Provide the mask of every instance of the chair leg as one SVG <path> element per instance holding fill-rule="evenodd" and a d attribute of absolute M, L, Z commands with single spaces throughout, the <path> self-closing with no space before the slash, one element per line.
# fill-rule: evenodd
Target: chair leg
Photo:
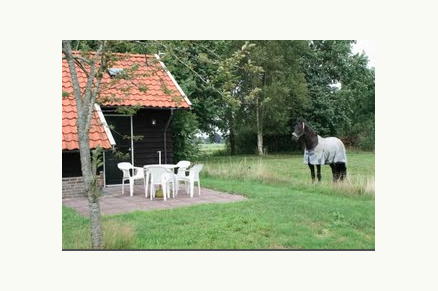
<path fill-rule="evenodd" d="M 176 179 L 175 178 L 174 185 L 174 190 L 175 196 L 176 198 L 179 190 L 179 181 Z"/>
<path fill-rule="evenodd" d="M 144 178 L 144 182 L 145 194 L 145 198 L 147 198 L 148 184 L 148 174 L 146 174 L 146 178 Z"/>
<path fill-rule="evenodd" d="M 174 199 L 174 189 L 173 184 L 174 186 L 173 182 L 169 182 L 171 183 L 168 183 L 168 198 L 170 198 L 170 192 L 172 192 L 172 195 Z M 173 188 L 170 188 L 171 187 Z"/>
<path fill-rule="evenodd" d="M 124 195 L 124 181 L 126 180 L 122 180 L 122 195 Z"/>
<path fill-rule="evenodd" d="M 129 180 L 130 184 L 130 196 L 132 197 L 133 196 L 133 192 L 134 180 L 132 179 Z"/>
<path fill-rule="evenodd" d="M 150 193 L 150 200 L 152 200 L 154 196 L 155 192 L 154 194 L 153 188 L 153 184 L 151 180 Z"/>
<path fill-rule="evenodd" d="M 163 183 L 162 186 L 163 198 L 165 202 L 167 199 L 168 198 L 166 198 L 168 194 L 167 191 L 168 190 L 167 187 L 166 183 Z"/>
<path fill-rule="evenodd" d="M 198 185 L 198 192 L 199 198 L 201 196 L 200 193 L 200 181 L 197 181 Z"/>
<path fill-rule="evenodd" d="M 190 184 L 190 197 L 193 197 L 194 191 L 194 181 L 191 181 Z"/>

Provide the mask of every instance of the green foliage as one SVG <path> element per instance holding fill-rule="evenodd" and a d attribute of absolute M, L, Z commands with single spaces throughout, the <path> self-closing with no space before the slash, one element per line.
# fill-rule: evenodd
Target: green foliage
<path fill-rule="evenodd" d="M 226 138 L 231 142 L 231 134 L 234 135 L 234 148 L 238 151 L 244 148 L 254 150 L 257 144 L 256 133 L 261 131 L 264 136 L 280 136 L 289 134 L 294 120 L 299 116 L 305 117 L 322 136 L 335 135 L 348 137 L 353 141 L 352 146 L 363 146 L 364 142 L 359 145 L 358 141 L 369 135 L 360 125 L 371 119 L 374 110 L 374 71 L 366 67 L 366 56 L 351 53 L 352 41 L 235 41 L 174 41 L 160 42 L 160 50 L 165 49 L 164 60 L 193 103 L 193 112 L 198 117 L 199 127 L 203 132 L 212 133 L 218 129 L 225 133 Z M 366 148 L 370 148 L 371 140 L 369 139 Z M 295 146 L 290 143 L 291 148 Z"/>
<path fill-rule="evenodd" d="M 312 98 L 312 102 L 303 115 L 322 136 L 343 136 L 348 145 L 368 150 L 374 149 L 374 132 L 373 134 L 375 109 L 374 102 L 374 85 L 375 81 L 374 70 L 367 68 L 367 59 L 365 55 L 352 55 L 351 46 L 355 41 L 310 41 L 309 46 L 309 53 L 303 60 L 306 70 L 306 78 Z"/>
<path fill-rule="evenodd" d="M 62 97 L 63 99 L 69 97 L 70 95 L 68 92 L 64 91 L 62 91 Z"/>
<path fill-rule="evenodd" d="M 335 85 L 340 83 L 348 67 L 348 62 L 353 41 L 309 41 L 309 52 L 303 60 L 306 75 L 306 79 L 311 94 L 312 102 L 303 115 L 308 120 L 313 122 L 314 129 L 320 134 L 324 136 L 331 135 L 337 135 L 338 131 L 342 128 L 343 124 L 349 122 L 349 115 L 351 103 L 345 94 L 339 94 L 339 88 Z"/>
<path fill-rule="evenodd" d="M 196 142 L 196 134 L 199 133 L 198 126 L 198 121 L 196 116 L 192 112 L 180 110 L 175 112 L 172 121 L 172 130 L 174 145 L 173 152 L 174 150 L 174 159 L 176 162 L 182 160 L 196 160 L 199 154 L 199 148 Z"/>
<path fill-rule="evenodd" d="M 262 133 L 267 146 L 274 150 L 286 147 L 286 141 L 296 117 L 301 116 L 308 120 L 317 132 L 323 136 L 337 136 L 347 139 L 347 145 L 364 149 L 373 149 L 373 137 L 375 102 L 375 70 L 367 68 L 367 57 L 362 54 L 352 54 L 351 48 L 355 41 L 347 40 L 286 41 L 200 40 L 196 41 L 182 40 L 165 41 L 151 40 L 149 41 L 110 41 L 111 49 L 122 53 L 126 52 L 154 54 L 161 52 L 161 58 L 192 102 L 192 113 L 197 116 L 198 129 L 210 135 L 219 130 L 224 133 L 229 145 L 231 141 L 235 150 L 243 152 L 253 152 L 257 145 L 256 132 Z M 87 52 L 95 49 L 97 43 L 93 41 L 81 41 L 76 44 Z M 141 83 L 138 90 L 147 91 L 148 87 Z M 134 75 L 136 70 L 135 65 L 127 74 Z M 164 85 L 162 89 L 168 94 L 173 94 Z M 296 148 L 295 143 L 289 142 L 289 148 Z M 280 147 L 275 137 L 284 141 Z"/>
<path fill-rule="evenodd" d="M 367 122 L 365 122 L 361 128 L 360 132 L 358 134 L 358 141 L 357 145 L 359 149 L 366 150 L 374 150 L 375 148 L 375 122 L 374 117 Z"/>
<path fill-rule="evenodd" d="M 147 92 L 148 88 L 146 85 L 142 85 L 138 87 L 139 91 L 144 93 Z"/>
<path fill-rule="evenodd" d="M 128 116 L 136 114 L 141 108 L 141 105 L 137 105 L 139 104 L 132 106 L 119 106 L 116 108 L 116 112 L 124 115 L 128 115 Z"/>
<path fill-rule="evenodd" d="M 122 161 L 129 160 L 131 156 L 129 152 L 125 153 L 124 153 L 120 151 L 116 148 L 112 150 L 115 160 Z"/>

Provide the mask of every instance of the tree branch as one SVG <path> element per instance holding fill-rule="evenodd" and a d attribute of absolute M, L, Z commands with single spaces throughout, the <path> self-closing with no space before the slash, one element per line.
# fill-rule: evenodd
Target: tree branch
<path fill-rule="evenodd" d="M 89 92 L 85 97 L 85 101 L 88 106 L 87 111 L 87 117 L 85 125 L 88 131 L 90 129 L 94 105 L 98 94 L 100 85 L 103 77 L 103 71 L 106 70 L 107 62 L 106 58 L 104 53 L 105 41 L 102 41 L 99 48 L 95 54 L 92 60 L 92 64 L 90 67 L 90 75 L 87 84 L 86 93 Z M 97 74 L 97 80 L 95 85 L 94 83 L 95 69 L 96 64 L 99 59 L 99 56 L 102 56 Z M 94 89 L 92 86 L 94 85 Z"/>
<path fill-rule="evenodd" d="M 69 68 L 72 81 L 72 83 L 75 99 L 77 104 L 81 109 L 83 105 L 80 87 L 77 76 L 76 68 L 74 63 L 72 51 L 70 41 L 66 40 L 62 40 L 62 51 L 64 52 Z"/>

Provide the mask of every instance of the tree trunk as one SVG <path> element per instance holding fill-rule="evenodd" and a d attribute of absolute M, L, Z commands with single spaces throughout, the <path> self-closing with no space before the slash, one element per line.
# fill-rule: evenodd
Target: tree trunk
<path fill-rule="evenodd" d="M 230 151 L 231 155 L 236 155 L 236 146 L 235 139 L 234 124 L 234 120 L 231 114 L 230 118 L 229 127 L 230 134 L 229 132 Z"/>
<path fill-rule="evenodd" d="M 84 187 L 89 203 L 89 208 L 91 235 L 91 246 L 94 250 L 103 248 L 103 243 L 101 225 L 101 219 L 100 208 L 98 199 L 99 190 L 97 186 L 96 174 L 93 170 L 89 142 L 89 131 L 93 112 L 93 108 L 102 78 L 102 72 L 106 69 L 104 60 L 101 61 L 101 65 L 97 74 L 97 79 L 95 83 L 93 81 L 96 75 L 95 66 L 98 57 L 101 53 L 104 47 L 104 42 L 101 42 L 100 46 L 93 58 L 88 61 L 90 67 L 88 73 L 88 81 L 83 95 L 82 93 L 79 84 L 71 47 L 71 41 L 63 40 L 63 52 L 67 61 L 72 80 L 73 90 L 76 102 L 77 114 L 77 127 L 82 176 L 84 180 Z"/>
<path fill-rule="evenodd" d="M 260 108 L 258 100 L 258 98 L 256 98 L 256 117 L 257 135 L 257 143 L 258 155 L 264 155 L 263 146 L 263 129 L 261 124 L 260 115 Z"/>
<path fill-rule="evenodd" d="M 96 187 L 93 187 L 95 182 L 96 176 L 95 178 L 96 173 L 93 173 L 92 169 L 90 149 L 89 144 L 89 134 L 82 126 L 78 125 L 79 146 L 82 174 L 84 181 L 84 185 L 89 204 L 90 225 L 91 231 L 91 247 L 94 249 L 99 249 L 103 248 L 103 243 L 101 225 L 101 218 L 100 207 Z M 78 123 L 82 123 L 79 120 L 79 115 L 78 118 Z"/>
<path fill-rule="evenodd" d="M 258 151 L 258 155 L 264 155 L 263 146 L 263 134 L 260 132 L 258 132 L 257 135 L 257 139 Z"/>

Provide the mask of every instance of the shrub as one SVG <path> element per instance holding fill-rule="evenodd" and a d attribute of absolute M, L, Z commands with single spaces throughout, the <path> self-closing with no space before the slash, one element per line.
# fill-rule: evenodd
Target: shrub
<path fill-rule="evenodd" d="M 196 134 L 199 130 L 198 129 L 198 122 L 196 117 L 192 112 L 180 110 L 175 112 L 172 123 L 172 127 L 174 147 L 173 149 L 174 155 L 174 161 L 187 160 L 195 160 L 199 155 L 199 148 L 196 142 Z"/>

